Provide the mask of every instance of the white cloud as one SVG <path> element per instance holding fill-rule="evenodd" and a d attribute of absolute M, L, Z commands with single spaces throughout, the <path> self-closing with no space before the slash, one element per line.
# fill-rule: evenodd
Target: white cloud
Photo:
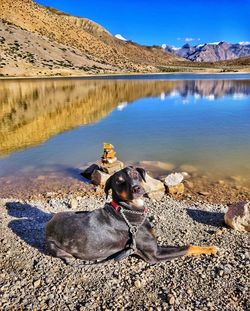
<path fill-rule="evenodd" d="M 200 41 L 200 38 L 195 38 L 191 37 L 179 38 L 181 37 L 177 38 L 177 40 L 182 41 L 189 42 L 196 41 Z"/>
<path fill-rule="evenodd" d="M 117 35 L 113 36 L 120 40 L 125 41 L 129 41 L 120 34 L 115 34 Z"/>

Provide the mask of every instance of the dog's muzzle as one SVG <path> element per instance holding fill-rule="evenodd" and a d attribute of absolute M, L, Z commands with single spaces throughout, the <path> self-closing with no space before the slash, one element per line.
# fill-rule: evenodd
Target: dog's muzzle
<path fill-rule="evenodd" d="M 132 188 L 132 190 L 133 196 L 137 197 L 142 196 L 146 193 L 144 188 L 139 185 L 134 185 Z"/>

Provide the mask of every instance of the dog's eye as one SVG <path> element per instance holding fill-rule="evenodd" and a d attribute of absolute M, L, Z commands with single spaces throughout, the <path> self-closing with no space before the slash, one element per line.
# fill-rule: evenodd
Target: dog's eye
<path fill-rule="evenodd" d="M 116 180 L 116 184 L 120 185 L 126 182 L 125 181 L 125 180 L 121 178 L 120 178 Z"/>

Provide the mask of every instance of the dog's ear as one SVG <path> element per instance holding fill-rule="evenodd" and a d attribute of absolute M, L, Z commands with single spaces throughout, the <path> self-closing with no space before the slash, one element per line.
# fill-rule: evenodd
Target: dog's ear
<path fill-rule="evenodd" d="M 105 185 L 104 190 L 106 195 L 106 199 L 107 199 L 109 194 L 109 190 L 111 189 L 111 184 L 112 176 L 110 176 L 106 182 Z"/>
<path fill-rule="evenodd" d="M 143 168 L 137 167 L 136 170 L 138 171 L 142 178 L 145 183 L 146 181 L 145 176 L 146 178 L 146 172 Z"/>

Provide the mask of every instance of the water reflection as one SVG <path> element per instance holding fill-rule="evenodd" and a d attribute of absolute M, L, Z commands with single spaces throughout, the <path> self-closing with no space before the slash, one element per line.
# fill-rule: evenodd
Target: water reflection
<path fill-rule="evenodd" d="M 41 80 L 37 81 L 0 81 L 0 155 L 4 155 L 26 147 L 38 144 L 59 133 L 79 126 L 85 124 L 95 123 L 107 115 L 116 107 L 121 111 L 130 103 L 140 98 L 149 97 L 160 96 L 161 100 L 165 100 L 169 97 L 179 96 L 185 100 L 189 96 L 193 96 L 197 99 L 204 97 L 209 100 L 215 100 L 224 96 L 230 95 L 234 99 L 239 100 L 250 94 L 250 81 L 224 80 L 184 80 L 174 81 L 140 80 L 89 80 Z"/>

